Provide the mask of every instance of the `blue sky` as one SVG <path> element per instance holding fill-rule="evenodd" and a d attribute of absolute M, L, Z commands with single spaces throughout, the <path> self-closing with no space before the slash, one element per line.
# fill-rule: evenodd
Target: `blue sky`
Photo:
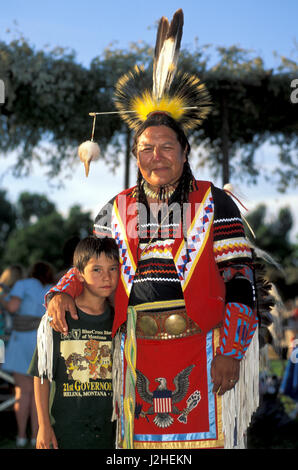
<path fill-rule="evenodd" d="M 130 43 L 141 39 L 154 46 L 156 21 L 162 16 L 171 17 L 177 8 L 184 8 L 184 28 L 182 46 L 192 48 L 197 37 L 199 45 L 209 44 L 228 47 L 234 45 L 253 51 L 252 56 L 259 55 L 264 59 L 266 68 L 276 67 L 280 61 L 274 56 L 274 52 L 296 61 L 295 40 L 298 41 L 297 32 L 298 0 L 249 0 L 245 2 L 233 0 L 210 0 L 206 2 L 199 0 L 147 0 L 109 1 L 81 0 L 43 0 L 12 0 L 0 2 L 0 39 L 8 42 L 21 32 L 35 49 L 52 48 L 56 46 L 68 47 L 76 52 L 78 61 L 87 67 L 92 59 L 101 53 L 112 41 L 117 41 L 117 47 L 128 48 Z M 114 175 L 107 171 L 106 165 L 99 162 L 92 165 L 89 179 L 85 178 L 83 169 L 79 164 L 73 171 L 73 176 L 70 180 L 65 174 L 65 188 L 61 191 L 50 188 L 41 168 L 35 164 L 33 174 L 28 178 L 13 180 L 6 168 L 13 162 L 13 155 L 8 157 L 1 155 L 0 186 L 7 188 L 10 200 L 15 200 L 19 192 L 24 190 L 42 192 L 55 202 L 62 211 L 66 211 L 72 204 L 79 203 L 94 214 L 109 198 L 122 189 L 124 176 L 121 165 Z M 289 204 L 293 209 L 297 225 L 298 215 L 298 198 L 297 191 L 291 190 L 283 197 L 272 188 L 272 184 L 266 184 L 262 182 L 256 187 L 241 187 L 241 192 L 246 195 L 246 205 L 252 209 L 261 201 L 269 205 L 274 213 L 278 207 Z M 275 159 L 275 149 L 264 146 L 259 152 L 259 159 L 270 167 Z M 135 178 L 135 168 L 133 165 L 131 180 L 133 185 Z M 298 224 L 294 232 L 298 234 Z"/>
<path fill-rule="evenodd" d="M 154 26 L 161 16 L 171 17 L 177 8 L 183 8 L 185 20 L 182 46 L 192 46 L 195 38 L 199 39 L 200 44 L 213 44 L 223 46 L 237 44 L 244 48 L 254 50 L 264 58 L 269 67 L 275 64 L 272 52 L 276 51 L 282 55 L 291 55 L 295 36 L 297 40 L 297 26 L 298 4 L 297 0 L 249 0 L 245 2 L 237 0 L 210 0 L 206 2 L 199 0 L 166 0 L 162 1 L 152 0 L 105 1 L 97 0 L 59 0 L 38 0 L 12 0 L 2 2 L 0 13 L 0 37 L 4 39 L 6 28 L 14 28 L 14 21 L 17 21 L 19 30 L 39 49 L 48 44 L 69 47 L 77 52 L 78 61 L 86 65 L 112 41 L 117 41 L 121 47 L 127 47 L 132 41 L 143 40 L 153 45 L 155 39 Z"/>

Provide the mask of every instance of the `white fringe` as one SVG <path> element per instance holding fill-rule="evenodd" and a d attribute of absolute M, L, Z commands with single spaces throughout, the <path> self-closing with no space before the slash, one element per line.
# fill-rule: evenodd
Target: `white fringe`
<path fill-rule="evenodd" d="M 39 375 L 41 379 L 41 383 L 43 383 L 43 378 L 46 377 L 50 381 L 52 381 L 53 375 L 53 332 L 49 322 L 49 318 L 47 312 L 43 316 L 39 325 L 37 332 L 37 341 L 38 363 L 38 369 Z"/>
<path fill-rule="evenodd" d="M 222 413 L 223 429 L 225 441 L 224 449 L 246 449 L 246 432 L 251 420 L 253 414 L 259 406 L 259 349 L 258 328 L 257 328 L 245 355 L 240 364 L 240 375 L 239 380 L 233 389 L 225 393 L 222 397 Z"/>

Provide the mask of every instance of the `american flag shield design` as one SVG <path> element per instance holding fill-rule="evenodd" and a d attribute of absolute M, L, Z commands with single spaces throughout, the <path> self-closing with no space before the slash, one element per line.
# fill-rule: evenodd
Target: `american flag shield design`
<path fill-rule="evenodd" d="M 156 390 L 153 394 L 154 413 L 171 413 L 172 411 L 172 392 L 169 390 Z"/>

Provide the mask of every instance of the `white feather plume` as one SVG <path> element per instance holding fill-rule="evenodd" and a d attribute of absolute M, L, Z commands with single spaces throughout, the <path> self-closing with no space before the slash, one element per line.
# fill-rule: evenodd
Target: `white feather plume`
<path fill-rule="evenodd" d="M 175 74 L 178 60 L 183 26 L 183 12 L 180 8 L 174 15 L 171 24 L 169 24 L 168 19 L 164 17 L 161 18 L 156 41 L 154 62 L 153 79 L 153 95 L 155 99 L 160 100 L 164 94 L 169 88 Z"/>
<path fill-rule="evenodd" d="M 78 150 L 78 154 L 80 159 L 84 164 L 86 177 L 88 177 L 89 171 L 89 169 L 91 161 L 97 161 L 100 155 L 100 150 L 99 145 L 95 142 L 89 140 L 84 142 L 79 146 Z"/>
<path fill-rule="evenodd" d="M 163 95 L 166 83 L 168 78 L 169 70 L 174 69 L 173 61 L 175 49 L 175 44 L 176 42 L 174 38 L 170 38 L 165 41 L 161 51 L 160 57 L 157 63 L 156 67 L 154 84 L 153 89 L 153 95 L 158 101 Z"/>

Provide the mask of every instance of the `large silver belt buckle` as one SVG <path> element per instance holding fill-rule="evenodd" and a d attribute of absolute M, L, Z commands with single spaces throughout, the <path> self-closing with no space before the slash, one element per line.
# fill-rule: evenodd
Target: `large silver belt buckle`
<path fill-rule="evenodd" d="M 149 315 L 143 315 L 138 321 L 138 325 L 139 327 L 142 331 L 144 335 L 149 336 L 155 336 L 158 331 L 158 327 L 157 323 L 153 317 Z"/>
<path fill-rule="evenodd" d="M 185 332 L 187 325 L 186 319 L 182 316 L 178 314 L 171 314 L 165 321 L 165 331 L 170 335 L 179 335 Z"/>

